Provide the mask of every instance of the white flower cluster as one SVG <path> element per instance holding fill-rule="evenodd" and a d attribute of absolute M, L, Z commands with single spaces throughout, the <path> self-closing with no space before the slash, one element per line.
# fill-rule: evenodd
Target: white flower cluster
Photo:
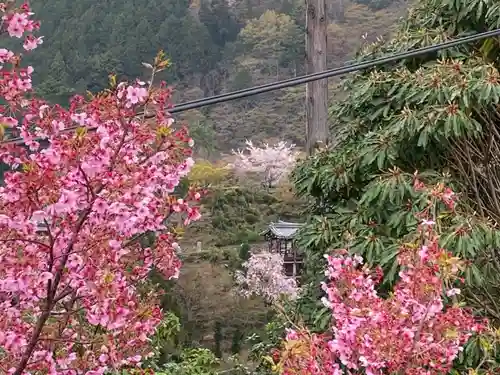
<path fill-rule="evenodd" d="M 262 148 L 254 146 L 252 142 L 247 140 L 245 149 L 241 150 L 233 151 L 233 154 L 237 156 L 232 166 L 239 173 L 253 172 L 262 175 L 263 183 L 268 188 L 273 187 L 292 170 L 295 165 L 299 155 L 298 151 L 295 151 L 295 145 L 283 141 L 271 146 L 265 143 Z"/>
<path fill-rule="evenodd" d="M 241 294 L 248 297 L 254 295 L 262 296 L 268 302 L 272 303 L 282 298 L 293 299 L 297 298 L 299 291 L 297 284 L 294 278 L 288 277 L 284 274 L 283 262 L 283 258 L 280 254 L 264 251 L 257 253 L 252 253 L 248 261 L 243 264 L 244 271 L 238 271 L 236 274 L 236 280 Z"/>

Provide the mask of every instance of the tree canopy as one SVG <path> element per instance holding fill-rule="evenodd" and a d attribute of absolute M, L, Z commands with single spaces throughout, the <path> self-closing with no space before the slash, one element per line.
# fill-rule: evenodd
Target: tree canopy
<path fill-rule="evenodd" d="M 397 278 L 398 265 L 395 261 L 399 246 L 409 240 L 408 236 L 419 224 L 410 205 L 422 206 L 426 202 L 413 189 L 416 178 L 435 184 L 436 191 L 443 187 L 439 183 L 446 182 L 461 192 L 459 214 L 451 215 L 445 207 L 435 213 L 441 235 L 441 244 L 455 251 L 456 255 L 474 262 L 467 270 L 466 276 L 472 302 L 477 305 L 477 295 L 485 296 L 480 305 L 483 313 L 498 319 L 500 315 L 489 295 L 499 287 L 497 249 L 500 245 L 500 234 L 495 227 L 500 214 L 496 195 L 499 175 L 497 146 L 500 140 L 498 131 L 500 88 L 499 41 L 492 38 L 365 71 L 346 80 L 343 85 L 349 97 L 331 108 L 331 124 L 340 135 L 340 142 L 332 149 L 321 153 L 303 162 L 293 174 L 299 195 L 314 199 L 314 212 L 302 234 L 302 243 L 308 250 L 308 265 L 311 285 L 318 281 L 318 269 L 323 263 L 319 258 L 325 250 L 346 247 L 352 252 L 362 254 L 370 264 L 381 264 L 387 270 L 386 285 L 392 284 Z M 393 38 L 387 41 L 381 40 L 366 46 L 357 56 L 358 61 L 372 59 L 449 40 L 453 38 L 496 28 L 500 26 L 500 4 L 492 0 L 421 0 L 412 7 Z"/>
<path fill-rule="evenodd" d="M 163 49 L 170 61 L 170 67 L 156 76 L 176 88 L 174 102 L 186 101 L 286 78 L 304 73 L 304 5 L 302 1 L 250 0 L 236 2 L 225 0 L 182 0 L 148 1 L 142 0 L 106 1 L 84 0 L 80 1 L 54 0 L 48 4 L 39 0 L 32 0 L 31 4 L 35 13 L 41 20 L 41 32 L 45 36 L 39 52 L 25 57 L 25 61 L 36 68 L 33 78 L 38 93 L 65 106 L 70 95 L 88 90 L 95 93 L 107 87 L 109 73 L 116 73 L 119 79 L 144 78 L 147 73 L 141 63 L 152 59 L 158 50 Z M 216 143 L 224 152 L 242 146 L 246 138 L 261 141 L 270 136 L 282 137 L 299 145 L 303 145 L 302 126 L 304 115 L 302 87 L 236 101 L 220 106 L 203 108 L 201 121 L 212 125 L 217 134 Z M 368 7 L 349 0 L 344 0 L 345 18 L 342 24 L 336 21 L 331 10 L 330 31 L 328 51 L 329 67 L 339 66 L 349 59 L 362 41 L 360 37 L 366 32 L 372 37 L 389 32 L 397 16 L 406 6 L 395 1 L 381 11 L 374 11 Z M 17 46 L 9 41 L 5 46 L 16 51 Z"/>

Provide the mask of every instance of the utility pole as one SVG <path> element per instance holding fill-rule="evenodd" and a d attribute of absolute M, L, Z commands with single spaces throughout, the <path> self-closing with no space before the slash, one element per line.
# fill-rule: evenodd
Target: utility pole
<path fill-rule="evenodd" d="M 307 83 L 306 90 L 306 147 L 308 155 L 312 155 L 317 149 L 328 145 L 329 141 L 328 116 L 328 81 L 325 79 Z M 327 59 L 327 24 L 326 0 L 306 0 L 306 73 L 309 74 L 327 70 L 326 57 Z"/>

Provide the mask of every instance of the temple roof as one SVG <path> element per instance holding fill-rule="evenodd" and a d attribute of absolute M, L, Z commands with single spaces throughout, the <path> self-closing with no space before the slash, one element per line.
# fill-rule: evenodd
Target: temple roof
<path fill-rule="evenodd" d="M 261 233 L 261 235 L 264 235 L 272 233 L 275 237 L 283 239 L 291 239 L 296 235 L 297 230 L 301 228 L 303 224 L 299 223 L 287 222 L 279 220 L 277 223 L 271 222 L 266 230 Z"/>

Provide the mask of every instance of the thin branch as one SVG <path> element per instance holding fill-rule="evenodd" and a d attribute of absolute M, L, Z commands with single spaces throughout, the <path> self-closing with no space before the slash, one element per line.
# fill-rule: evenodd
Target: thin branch
<path fill-rule="evenodd" d="M 100 341 L 97 340 L 95 341 L 80 341 L 68 339 L 64 338 L 65 339 L 49 337 L 44 337 L 42 336 L 38 339 L 41 341 L 61 342 L 68 343 L 72 343 L 82 345 L 92 345 Z"/>
<path fill-rule="evenodd" d="M 482 301 L 473 293 L 469 293 L 468 296 L 470 297 L 475 301 L 483 308 L 489 312 L 495 318 L 500 320 L 500 315 L 492 309 Z"/>
<path fill-rule="evenodd" d="M 83 170 L 79 161 L 78 164 L 78 168 L 83 177 L 85 181 L 87 193 L 87 199 L 90 200 L 94 200 L 96 197 L 89 180 L 86 174 Z"/>
<path fill-rule="evenodd" d="M 66 297 L 70 295 L 74 292 L 74 289 L 69 287 L 68 287 L 64 290 L 58 295 L 54 297 L 54 304 L 60 301 Z"/>
<path fill-rule="evenodd" d="M 16 242 L 16 241 L 29 243 L 40 246 L 46 248 L 51 249 L 51 247 L 47 244 L 34 240 L 27 239 L 23 238 L 13 238 L 9 239 L 0 239 L 0 242 L 8 243 L 9 242 Z"/>

